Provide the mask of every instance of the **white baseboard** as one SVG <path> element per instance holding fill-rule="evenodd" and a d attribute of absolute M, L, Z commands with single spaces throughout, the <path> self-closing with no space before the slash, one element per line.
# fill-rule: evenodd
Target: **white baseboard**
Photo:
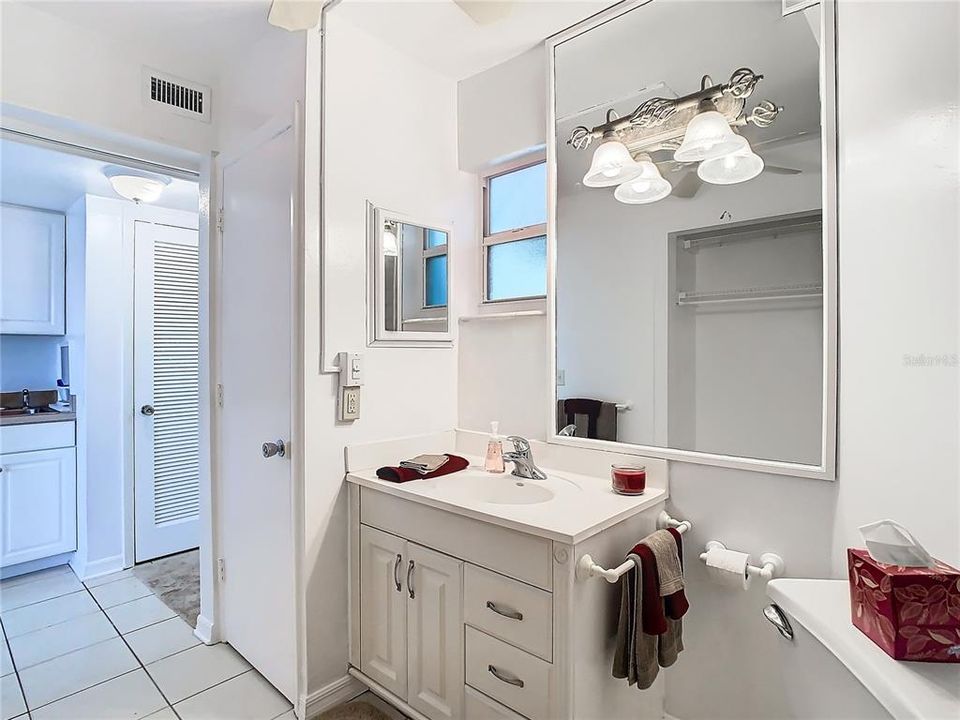
<path fill-rule="evenodd" d="M 110 557 L 104 558 L 90 562 L 83 562 L 76 557 L 69 563 L 78 577 L 81 581 L 91 580 L 95 578 L 110 574 L 124 569 L 124 559 L 122 554 Z"/>
<path fill-rule="evenodd" d="M 349 701 L 366 691 L 366 686 L 358 680 L 348 675 L 344 676 L 311 693 L 307 696 L 305 718 L 309 720 L 327 710 Z"/>
<path fill-rule="evenodd" d="M 196 627 L 193 634 L 204 643 L 208 645 L 213 644 L 217 641 L 214 634 L 215 628 L 213 621 L 201 614 L 198 617 Z"/>

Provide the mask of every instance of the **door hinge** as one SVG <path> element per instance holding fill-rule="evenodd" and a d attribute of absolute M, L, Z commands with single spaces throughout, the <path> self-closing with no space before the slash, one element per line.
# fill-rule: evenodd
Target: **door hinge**
<path fill-rule="evenodd" d="M 218 579 L 221 583 L 225 582 L 225 562 L 224 558 L 218 558 L 217 563 L 217 567 Z"/>
<path fill-rule="evenodd" d="M 217 228 L 219 233 L 223 235 L 224 223 L 224 211 L 222 207 L 217 210 Z"/>
<path fill-rule="evenodd" d="M 218 407 L 223 408 L 223 384 L 216 384 L 216 400 Z"/>

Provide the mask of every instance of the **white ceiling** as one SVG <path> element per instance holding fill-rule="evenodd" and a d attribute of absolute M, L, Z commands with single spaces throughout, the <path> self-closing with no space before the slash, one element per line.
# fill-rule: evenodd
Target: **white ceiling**
<path fill-rule="evenodd" d="M 106 38 L 114 45 L 136 47 L 137 57 L 176 58 L 181 57 L 188 60 L 186 67 L 209 68 L 206 77 L 192 79 L 208 82 L 224 70 L 236 53 L 269 32 L 287 32 L 270 26 L 267 21 L 270 0 L 44 0 L 31 6 Z"/>
<path fill-rule="evenodd" d="M 118 199 L 102 170 L 106 165 L 113 164 L 36 145 L 16 142 L 5 138 L 0 140 L 0 200 L 4 202 L 65 212 L 81 195 L 88 194 Z M 199 207 L 198 186 L 196 182 L 174 178 L 154 206 L 197 212 Z"/>
<path fill-rule="evenodd" d="M 492 0 L 483 4 L 495 5 L 497 11 L 477 15 L 493 20 L 480 25 L 452 0 L 346 0 L 333 10 L 361 29 L 450 78 L 458 80 L 474 75 L 520 54 L 533 47 L 548 37 L 616 3 L 612 0 L 517 0 L 511 3 Z"/>

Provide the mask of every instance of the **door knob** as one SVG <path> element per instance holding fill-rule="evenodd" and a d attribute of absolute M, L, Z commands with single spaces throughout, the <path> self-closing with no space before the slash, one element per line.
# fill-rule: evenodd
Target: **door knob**
<path fill-rule="evenodd" d="M 141 407 L 140 411 L 142 415 L 147 416 L 153 416 L 155 413 L 155 409 L 151 404 L 146 404 Z"/>
<path fill-rule="evenodd" d="M 282 439 L 279 439 L 275 442 L 265 442 L 262 446 L 262 453 L 264 458 L 269 458 L 275 456 L 284 457 L 286 448 Z"/>

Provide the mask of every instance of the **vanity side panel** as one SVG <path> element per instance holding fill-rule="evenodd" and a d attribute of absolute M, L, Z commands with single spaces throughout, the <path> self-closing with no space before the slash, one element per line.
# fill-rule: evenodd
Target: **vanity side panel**
<path fill-rule="evenodd" d="M 384 494 L 368 488 L 360 488 L 360 522 L 412 541 L 547 590 L 552 590 L 552 541 L 519 532 Z"/>
<path fill-rule="evenodd" d="M 663 717 L 664 701 L 664 676 L 670 669 L 662 669 L 656 681 L 648 690 L 642 691 L 622 680 L 612 677 L 612 665 L 619 615 L 620 583 L 610 584 L 600 577 L 573 581 L 567 605 L 570 621 L 564 628 L 557 627 L 554 633 L 568 632 L 571 639 L 567 661 L 572 663 L 574 716 L 578 720 L 604 720 L 629 717 L 641 720 L 658 720 Z M 574 563 L 585 554 L 590 554 L 596 563 L 608 568 L 621 564 L 629 550 L 647 535 L 656 530 L 656 519 L 664 505 L 658 504 L 642 513 L 623 521 L 575 546 Z M 688 551 L 687 563 L 694 556 Z M 678 663 L 685 661 L 682 652 Z"/>
<path fill-rule="evenodd" d="M 349 659 L 350 664 L 359 669 L 361 663 L 360 642 L 360 516 L 360 498 L 359 487 L 353 484 L 348 484 L 349 519 L 348 540 L 349 574 L 349 622 L 350 636 Z"/>

